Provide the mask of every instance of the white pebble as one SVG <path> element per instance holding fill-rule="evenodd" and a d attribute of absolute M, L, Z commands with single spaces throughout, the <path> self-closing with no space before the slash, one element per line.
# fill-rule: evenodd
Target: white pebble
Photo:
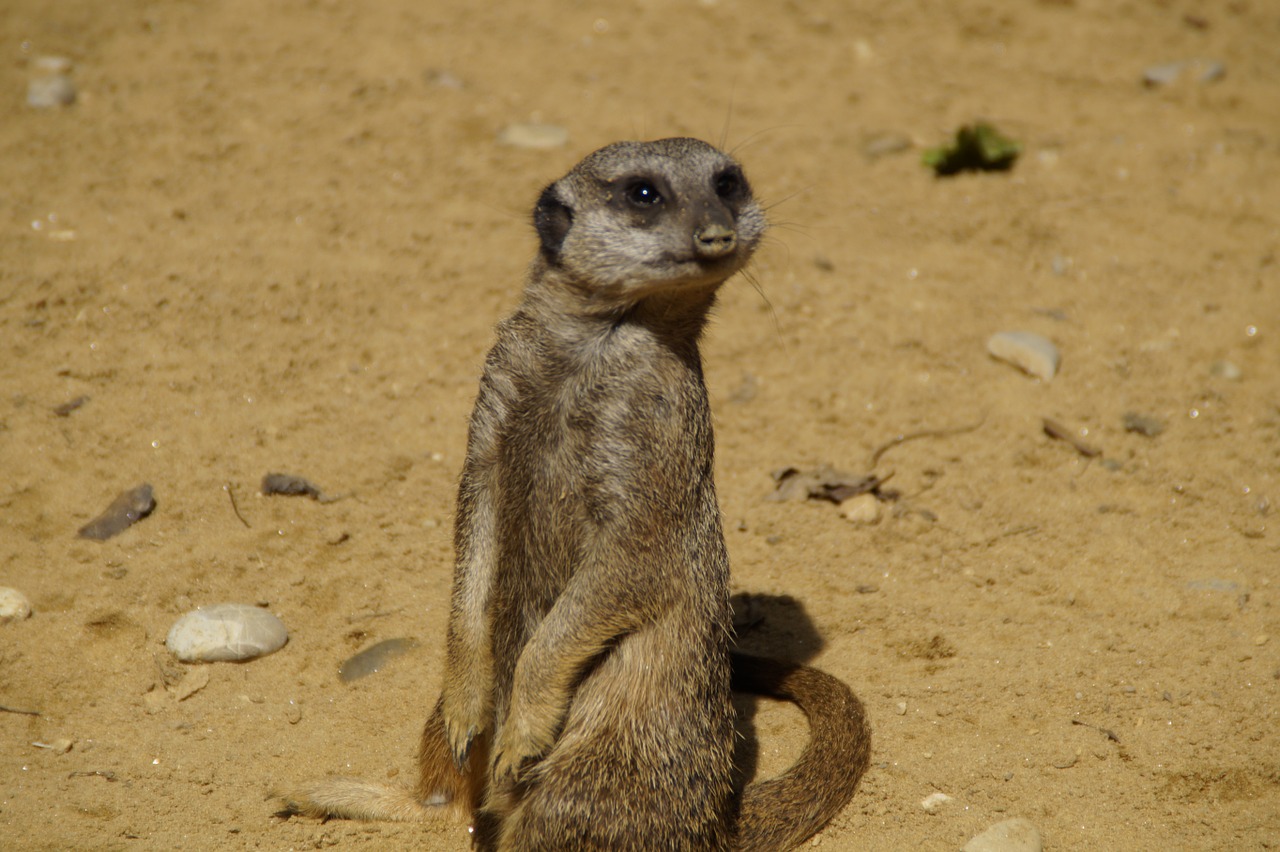
<path fill-rule="evenodd" d="M 1187 62 L 1182 61 L 1173 61 L 1150 66 L 1143 71 L 1143 82 L 1148 86 L 1158 86 L 1172 84 L 1180 77 Z"/>
<path fill-rule="evenodd" d="M 68 74 L 72 69 L 73 65 L 72 61 L 68 58 L 60 56 L 49 55 L 37 57 L 33 63 L 33 67 L 39 72 L 46 74 Z"/>
<path fill-rule="evenodd" d="M 279 618 L 263 608 L 246 604 L 222 603 L 198 608 L 181 616 L 169 631 L 166 641 L 167 649 L 179 660 L 185 662 L 238 661 L 251 659 L 272 653 L 284 645 L 288 637 L 286 628 Z"/>
<path fill-rule="evenodd" d="M 881 516 L 881 508 L 878 500 L 873 494 L 865 493 L 850 498 L 839 504 L 840 511 L 844 518 L 851 522 L 863 524 L 873 524 L 879 521 Z"/>
<path fill-rule="evenodd" d="M 935 792 L 924 798 L 921 803 L 921 807 L 928 813 L 932 814 L 936 813 L 948 802 L 952 801 L 952 797 L 940 792 Z"/>
<path fill-rule="evenodd" d="M 1041 836 L 1037 828 L 1026 819 L 1014 818 L 993 825 L 973 838 L 963 847 L 962 852 L 1040 852 L 1043 848 Z"/>
<path fill-rule="evenodd" d="M 6 587 L 0 587 L 0 624 L 23 620 L 31 615 L 31 606 L 28 600 L 22 593 L 15 589 Z"/>
<path fill-rule="evenodd" d="M 994 334 L 987 340 L 987 350 L 992 356 L 1015 366 L 1032 376 L 1047 382 L 1055 376 L 1060 362 L 1059 350 L 1047 338 L 1030 332 L 1020 331 L 1007 331 Z"/>
<path fill-rule="evenodd" d="M 27 102 L 30 107 L 44 109 L 70 105 L 76 100 L 76 90 L 74 84 L 67 75 L 58 74 L 56 75 L 36 77 L 30 81 L 28 85 Z"/>
<path fill-rule="evenodd" d="M 498 133 L 497 140 L 500 144 L 527 149 L 550 149 L 564 146 L 568 140 L 568 130 L 556 125 L 531 123 L 509 125 Z"/>

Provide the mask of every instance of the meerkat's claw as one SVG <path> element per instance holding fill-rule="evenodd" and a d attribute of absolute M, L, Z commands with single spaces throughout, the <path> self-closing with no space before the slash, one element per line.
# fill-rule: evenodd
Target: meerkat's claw
<path fill-rule="evenodd" d="M 477 727 L 471 725 L 460 737 L 451 733 L 448 738 L 451 754 L 456 768 L 461 771 L 465 768 L 473 745 L 479 732 Z"/>

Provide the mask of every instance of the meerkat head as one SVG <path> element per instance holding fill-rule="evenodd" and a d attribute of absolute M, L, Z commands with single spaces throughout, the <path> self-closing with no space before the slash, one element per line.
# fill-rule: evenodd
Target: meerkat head
<path fill-rule="evenodd" d="M 666 289 L 718 285 L 746 265 L 762 238 L 767 223 L 739 163 L 707 143 L 686 137 L 646 142 L 618 142 L 590 154 L 563 178 L 544 189 L 533 214 L 544 262 L 596 298 L 632 303 Z"/>

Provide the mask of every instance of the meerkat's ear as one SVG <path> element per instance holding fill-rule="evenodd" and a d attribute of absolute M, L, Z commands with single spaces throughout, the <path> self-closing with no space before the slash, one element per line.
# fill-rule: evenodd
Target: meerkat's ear
<path fill-rule="evenodd" d="M 534 225 L 540 239 L 542 252 L 549 260 L 554 261 L 559 254 L 562 244 L 572 225 L 573 211 L 556 193 L 556 184 L 552 184 L 545 188 L 538 200 L 534 213 Z"/>

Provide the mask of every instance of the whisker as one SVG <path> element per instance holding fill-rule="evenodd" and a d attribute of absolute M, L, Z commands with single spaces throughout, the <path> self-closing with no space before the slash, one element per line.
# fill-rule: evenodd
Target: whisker
<path fill-rule="evenodd" d="M 762 209 L 767 212 L 801 195 L 809 193 L 814 187 L 810 185 L 799 189 L 791 193 L 776 201 L 774 201 L 766 205 L 762 205 Z"/>
<path fill-rule="evenodd" d="M 732 84 L 730 99 L 726 112 L 725 118 L 717 145 L 721 150 L 725 150 L 731 124 L 736 97 L 736 80 Z"/>
<path fill-rule="evenodd" d="M 767 309 L 772 320 L 777 337 L 785 352 L 787 346 L 786 341 L 783 335 L 779 319 L 773 304 L 767 295 L 758 278 L 748 269 L 744 269 L 740 272 L 760 297 Z"/>
<path fill-rule="evenodd" d="M 746 138 L 727 151 L 732 156 L 737 157 L 738 153 L 760 137 L 775 130 L 802 126 L 798 124 L 790 124 L 788 125 L 777 125 L 757 131 Z"/>

